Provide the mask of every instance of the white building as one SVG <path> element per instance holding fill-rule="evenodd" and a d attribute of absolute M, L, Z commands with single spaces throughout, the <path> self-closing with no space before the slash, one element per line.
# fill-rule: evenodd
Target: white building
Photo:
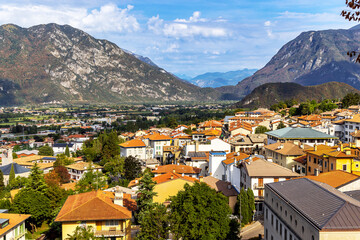
<path fill-rule="evenodd" d="M 80 180 L 86 173 L 90 171 L 97 172 L 101 172 L 103 168 L 104 167 L 98 166 L 100 165 L 93 164 L 86 162 L 79 162 L 77 163 L 65 166 L 68 170 L 68 172 L 70 175 L 71 179 L 76 180 Z M 96 179 L 93 180 L 96 181 Z"/>
<path fill-rule="evenodd" d="M 206 143 L 200 143 L 196 141 L 194 143 L 185 145 L 184 147 L 184 151 L 185 155 L 188 155 L 189 152 L 201 152 L 220 151 L 224 151 L 228 154 L 231 150 L 231 145 L 228 143 L 218 138 L 215 138 Z"/>
<path fill-rule="evenodd" d="M 220 180 L 225 180 L 225 171 L 224 167 L 222 163 L 223 160 L 226 159 L 226 152 L 224 151 L 211 151 L 209 154 L 209 175 Z"/>
<path fill-rule="evenodd" d="M 59 154 L 64 154 L 67 146 L 68 146 L 69 150 L 70 153 L 75 152 L 76 152 L 77 148 L 76 147 L 78 146 L 73 143 L 55 143 L 52 148 L 53 148 L 54 154 L 55 156 Z"/>
<path fill-rule="evenodd" d="M 149 148 L 150 149 L 147 149 L 145 144 L 142 140 L 138 139 L 133 139 L 121 144 L 120 145 L 120 156 L 123 157 L 127 157 L 132 156 L 139 159 L 143 160 L 151 158 L 151 157 L 153 154 L 153 150 Z"/>
<path fill-rule="evenodd" d="M 31 215 L 24 214 L 8 213 L 0 213 L 0 239 L 4 239 L 4 240 L 8 239 L 25 240 L 25 235 L 27 231 L 25 227 L 25 222 Z"/>

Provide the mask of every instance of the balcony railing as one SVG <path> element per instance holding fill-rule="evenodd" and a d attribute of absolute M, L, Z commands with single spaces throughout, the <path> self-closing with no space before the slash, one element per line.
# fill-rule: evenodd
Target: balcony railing
<path fill-rule="evenodd" d="M 253 186 L 254 189 L 264 189 L 264 184 L 261 184 L 255 183 Z"/>
<path fill-rule="evenodd" d="M 125 236 L 125 231 L 123 230 L 117 230 L 109 228 L 111 229 L 107 230 L 100 230 L 95 232 L 95 237 L 118 237 Z"/>

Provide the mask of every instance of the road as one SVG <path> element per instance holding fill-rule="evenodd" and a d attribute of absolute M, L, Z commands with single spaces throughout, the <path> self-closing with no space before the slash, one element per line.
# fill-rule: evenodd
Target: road
<path fill-rule="evenodd" d="M 260 233 L 261 234 L 263 235 L 264 233 L 264 229 L 263 222 L 261 221 L 256 221 L 256 222 L 250 225 L 243 228 L 241 232 L 242 240 L 246 240 L 256 237 L 258 237 Z"/>

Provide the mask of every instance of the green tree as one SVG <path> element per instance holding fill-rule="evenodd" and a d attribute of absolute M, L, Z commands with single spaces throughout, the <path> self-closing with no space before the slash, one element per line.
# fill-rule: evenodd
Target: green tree
<path fill-rule="evenodd" d="M 95 231 L 93 227 L 91 226 L 87 226 L 85 227 L 81 226 L 77 226 L 73 234 L 71 236 L 69 233 L 67 239 L 72 240 L 94 240 L 99 238 L 96 238 L 94 233 Z"/>
<path fill-rule="evenodd" d="M 153 197 L 157 195 L 157 193 L 153 191 L 156 184 L 156 182 L 152 180 L 152 176 L 150 172 L 146 172 L 140 180 L 139 183 L 139 189 L 137 192 L 138 196 L 139 196 L 136 201 L 137 201 L 137 206 L 139 211 L 145 210 L 145 209 L 153 203 Z"/>
<path fill-rule="evenodd" d="M 33 190 L 38 193 L 43 194 L 45 194 L 47 190 L 47 185 L 46 185 L 43 173 L 38 166 L 36 162 L 33 167 L 29 176 L 27 184 L 25 189 Z"/>
<path fill-rule="evenodd" d="M 279 125 L 278 123 L 277 129 L 281 129 L 286 127 L 284 123 L 281 121 L 280 121 Z"/>
<path fill-rule="evenodd" d="M 258 134 L 264 133 L 269 131 L 269 129 L 264 126 L 260 126 L 262 125 L 258 126 L 255 130 L 255 133 Z"/>
<path fill-rule="evenodd" d="M 5 187 L 4 180 L 3 172 L 0 170 L 0 191 L 3 191 Z"/>
<path fill-rule="evenodd" d="M 49 220 L 52 216 L 51 212 L 52 212 L 50 201 L 46 196 L 32 189 L 23 188 L 17 195 L 16 193 L 11 210 L 12 212 L 16 213 L 27 214 L 31 214 L 30 221 L 37 226 L 40 226 L 44 221 Z"/>
<path fill-rule="evenodd" d="M 109 160 L 107 160 L 105 166 L 104 164 L 104 169 L 105 173 L 106 173 L 113 176 L 117 176 L 121 175 L 122 176 L 124 172 L 124 163 L 125 161 L 123 157 L 120 157 L 120 154 Z"/>
<path fill-rule="evenodd" d="M 217 192 L 204 183 L 195 182 L 193 186 L 186 184 L 185 183 L 184 190 L 178 192 L 177 196 L 170 197 L 170 228 L 174 238 L 175 239 L 193 240 L 198 239 L 225 239 L 230 230 L 230 218 L 231 210 L 228 204 L 227 198 L 223 195 Z"/>
<path fill-rule="evenodd" d="M 67 156 L 66 154 L 58 154 L 56 157 L 56 161 L 54 163 L 54 167 L 61 166 L 65 166 L 75 163 L 75 161 Z"/>
<path fill-rule="evenodd" d="M 12 163 L 11 168 L 9 175 L 9 184 L 10 188 L 12 188 L 14 184 L 15 178 L 14 163 L 13 165 Z"/>
<path fill-rule="evenodd" d="M 132 156 L 129 156 L 125 158 L 124 165 L 124 175 L 126 179 L 131 180 L 132 180 L 140 176 L 141 172 L 141 165 L 140 161 L 136 158 Z"/>
<path fill-rule="evenodd" d="M 296 114 L 297 110 L 297 108 L 291 107 L 289 110 L 289 114 L 290 116 L 294 116 Z"/>
<path fill-rule="evenodd" d="M 241 224 L 244 225 L 248 223 L 249 215 L 249 210 L 248 197 L 246 192 L 243 187 L 240 191 L 240 193 L 238 196 L 238 202 L 240 207 L 239 212 L 240 210 L 240 214 Z"/>
<path fill-rule="evenodd" d="M 70 157 L 70 151 L 68 145 L 66 145 L 65 154 L 67 157 Z"/>
<path fill-rule="evenodd" d="M 89 168 L 89 172 L 85 173 L 85 175 L 77 182 L 76 186 L 76 190 L 80 192 L 81 193 L 96 190 L 102 189 L 106 187 L 107 181 L 106 177 L 104 176 L 102 172 L 94 171 L 93 172 L 91 168 Z"/>
<path fill-rule="evenodd" d="M 168 239 L 169 223 L 168 214 L 166 206 L 158 203 L 153 203 L 155 204 L 150 204 L 147 208 L 142 210 L 138 215 L 139 223 L 141 227 L 139 232 L 136 238 L 138 240 L 163 240 Z"/>
<path fill-rule="evenodd" d="M 229 223 L 230 229 L 230 230 L 226 238 L 226 240 L 239 240 L 241 239 L 240 236 L 239 228 L 240 226 L 239 222 L 237 218 L 231 218 L 230 225 Z"/>
<path fill-rule="evenodd" d="M 14 152 L 12 153 L 13 159 L 17 159 L 18 157 L 16 153 Z"/>
<path fill-rule="evenodd" d="M 39 150 L 38 155 L 45 156 L 53 156 L 54 154 L 52 147 L 51 147 L 46 144 L 46 145 L 39 148 Z"/>
<path fill-rule="evenodd" d="M 252 218 L 254 214 L 255 208 L 256 210 L 255 205 L 255 199 L 254 194 L 251 188 L 248 188 L 246 192 L 248 201 L 248 222 L 251 222 L 252 220 Z"/>

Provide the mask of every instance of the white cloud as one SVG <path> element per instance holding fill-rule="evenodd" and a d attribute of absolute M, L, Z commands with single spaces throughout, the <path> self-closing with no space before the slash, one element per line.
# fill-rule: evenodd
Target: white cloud
<path fill-rule="evenodd" d="M 95 32 L 110 32 L 114 31 L 119 32 L 130 32 L 139 30 L 140 26 L 135 17 L 129 13 L 134 6 L 128 5 L 126 8 L 122 9 L 113 4 L 106 4 L 108 5 L 101 6 L 99 10 L 95 9 L 89 12 L 85 8 L 67 7 L 58 8 L 41 5 L 23 5 L 19 6 L 15 5 L 0 5 L 0 24 L 12 23 L 17 24 L 23 27 L 27 27 L 39 24 L 49 23 L 68 24 L 75 27 L 80 28 L 86 31 Z"/>
<path fill-rule="evenodd" d="M 271 21 L 266 21 L 264 24 L 265 27 L 268 27 L 272 25 Z"/>
<path fill-rule="evenodd" d="M 170 53 L 179 52 L 179 45 L 177 43 L 173 43 L 169 45 L 167 49 L 163 50 L 164 53 Z"/>
<path fill-rule="evenodd" d="M 231 35 L 228 29 L 219 25 L 218 19 L 214 21 L 207 20 L 200 17 L 201 13 L 197 11 L 193 13 L 193 14 L 188 20 L 184 19 L 175 19 L 174 21 L 170 21 L 166 22 L 157 15 L 156 17 L 154 16 L 147 21 L 148 29 L 152 31 L 156 34 L 162 34 L 169 37 L 179 38 L 186 37 L 194 37 L 198 36 L 205 37 L 225 37 Z M 219 23 L 225 22 L 224 20 Z"/>

